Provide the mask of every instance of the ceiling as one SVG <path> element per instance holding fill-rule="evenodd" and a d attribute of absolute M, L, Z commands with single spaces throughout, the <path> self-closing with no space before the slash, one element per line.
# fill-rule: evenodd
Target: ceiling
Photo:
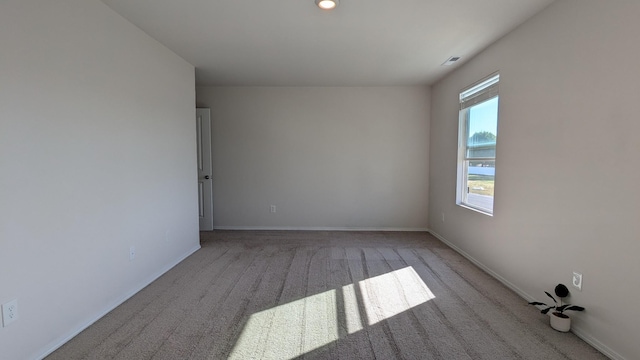
<path fill-rule="evenodd" d="M 431 84 L 550 4 L 553 0 L 343 0 L 334 11 L 321 11 L 312 0 L 179 0 L 101 0 L 107 5 L 196 67 L 196 83 L 201 86 L 251 85 L 256 86 L 367 86 Z M 441 66 L 450 56 L 460 56 L 461 60 L 452 66 Z"/>

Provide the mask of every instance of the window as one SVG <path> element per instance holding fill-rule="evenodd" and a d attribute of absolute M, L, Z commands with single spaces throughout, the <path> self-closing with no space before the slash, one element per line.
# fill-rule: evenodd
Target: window
<path fill-rule="evenodd" d="M 457 204 L 469 207 L 488 214 L 493 214 L 497 133 L 499 95 L 498 91 L 499 75 L 495 74 L 460 93 L 458 164 Z"/>

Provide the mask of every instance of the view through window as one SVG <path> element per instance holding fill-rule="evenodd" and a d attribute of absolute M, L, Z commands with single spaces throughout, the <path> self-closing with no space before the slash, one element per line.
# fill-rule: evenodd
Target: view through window
<path fill-rule="evenodd" d="M 498 91 L 499 75 L 496 74 L 460 93 L 459 139 L 458 170 L 458 180 L 457 203 L 493 215 L 494 192 L 496 167 L 496 152 L 499 96 Z"/>

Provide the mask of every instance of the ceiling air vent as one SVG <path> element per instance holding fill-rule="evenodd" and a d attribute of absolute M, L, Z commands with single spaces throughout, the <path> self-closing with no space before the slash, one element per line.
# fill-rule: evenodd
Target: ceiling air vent
<path fill-rule="evenodd" d="M 453 64 L 459 60 L 461 58 L 458 56 L 452 56 L 443 63 L 442 66 L 449 66 Z"/>

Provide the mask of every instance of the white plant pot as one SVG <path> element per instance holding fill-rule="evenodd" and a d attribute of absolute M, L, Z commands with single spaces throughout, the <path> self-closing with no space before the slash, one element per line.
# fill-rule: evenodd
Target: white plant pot
<path fill-rule="evenodd" d="M 563 315 L 567 317 L 561 317 L 555 314 L 559 314 L 554 312 L 555 313 L 551 313 L 550 318 L 550 324 L 552 328 L 558 331 L 563 332 L 569 332 L 571 327 L 571 318 L 566 315 Z"/>

